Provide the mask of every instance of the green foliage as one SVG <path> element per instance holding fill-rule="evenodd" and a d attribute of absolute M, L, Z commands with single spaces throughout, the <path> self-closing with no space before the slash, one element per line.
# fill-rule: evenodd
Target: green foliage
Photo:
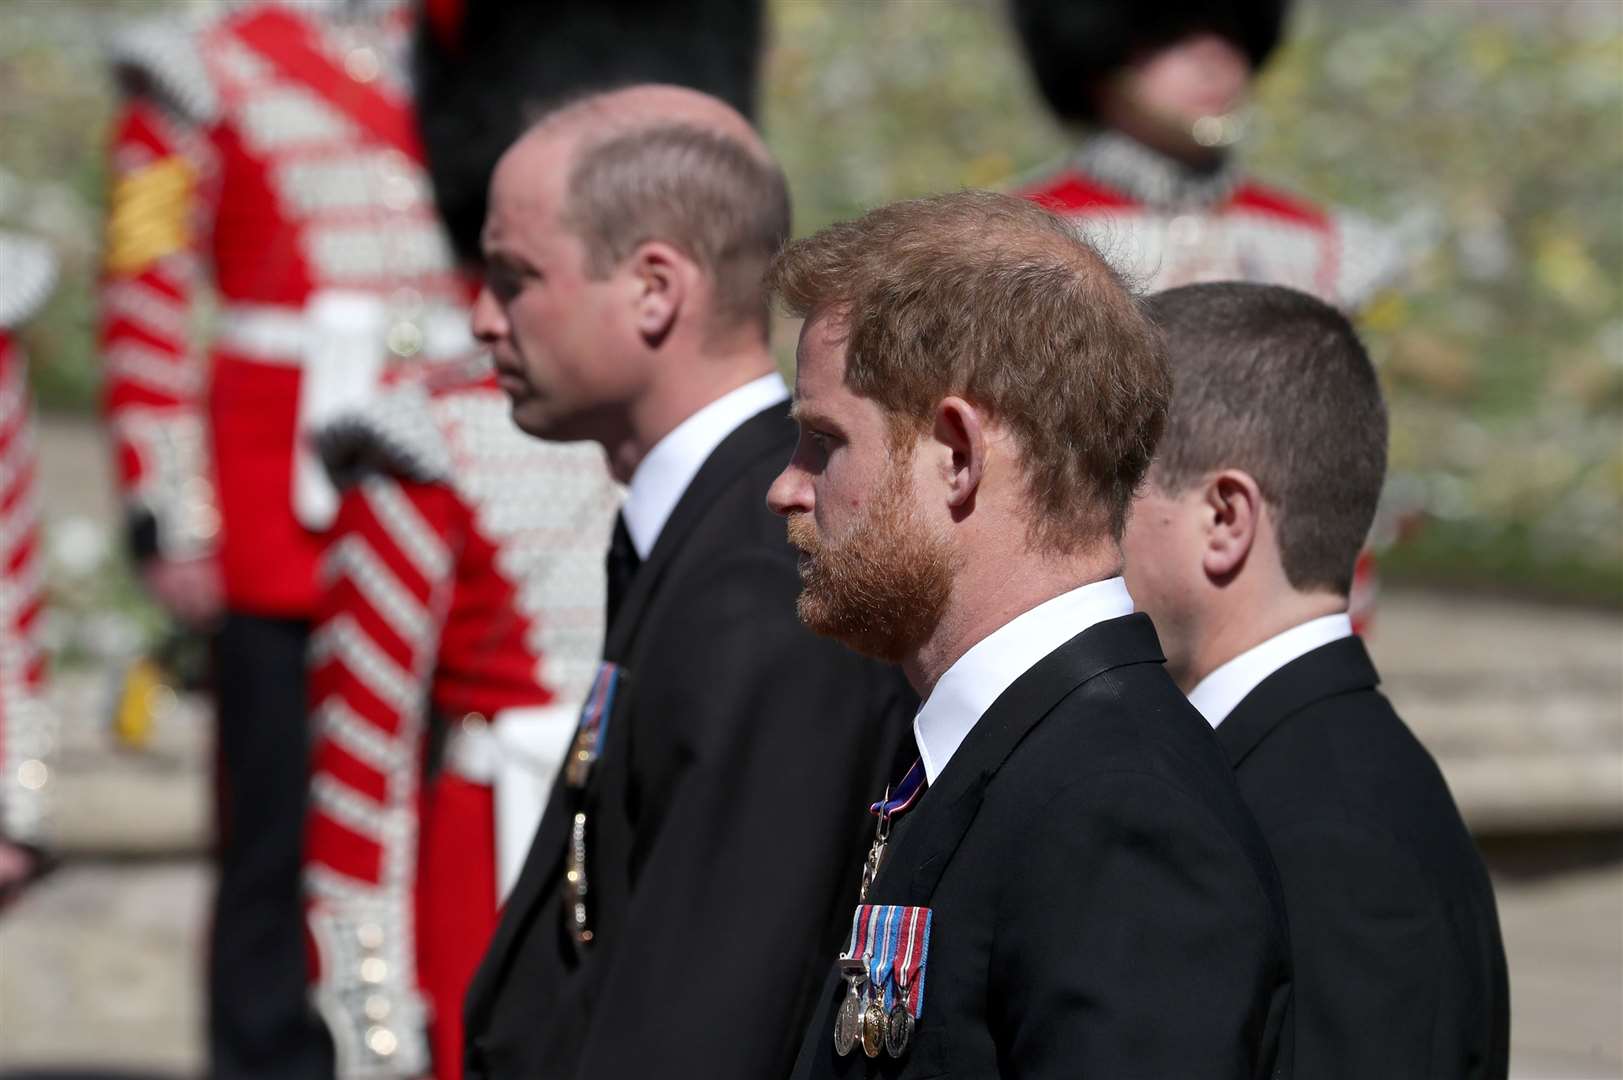
<path fill-rule="evenodd" d="M 1423 511 L 1431 520 L 1387 564 L 1396 573 L 1548 588 L 1617 604 L 1623 553 L 1623 11 L 1607 3 L 1373 5 L 1302 5 L 1291 36 L 1260 84 L 1249 164 L 1269 180 L 1400 226 L 1418 253 L 1410 279 L 1363 314 L 1362 324 L 1389 390 L 1393 417 L 1391 502 L 1401 511 Z M 763 124 L 793 183 L 801 232 L 894 198 L 963 186 L 1004 186 L 1063 154 L 1071 139 L 1048 118 L 1032 92 L 997 0 L 775 0 Z M 110 90 L 99 57 L 100 37 L 117 19 L 155 14 L 168 0 L 9 0 L 0 14 L 0 225 L 23 226 L 55 240 L 66 264 L 59 297 L 30 331 L 39 395 L 51 407 L 89 408 L 95 382 L 91 298 Z"/>

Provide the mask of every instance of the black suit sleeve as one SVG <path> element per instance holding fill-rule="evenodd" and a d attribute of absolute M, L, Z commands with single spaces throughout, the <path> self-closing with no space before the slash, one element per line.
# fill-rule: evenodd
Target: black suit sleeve
<path fill-rule="evenodd" d="M 638 734 L 660 748 L 650 763 L 648 746 L 634 751 L 642 762 L 632 904 L 612 970 L 606 973 L 578 1076 L 592 1080 L 679 1076 L 753 1080 L 786 1074 L 803 1030 L 804 1015 L 832 956 L 826 941 L 844 883 L 854 883 L 862 852 L 855 825 L 889 763 L 870 760 L 884 725 L 901 723 L 899 697 L 885 672 L 805 630 L 793 616 L 798 577 L 788 559 L 743 552 L 717 562 L 707 575 L 681 583 L 684 618 L 660 624 L 648 650 L 658 669 L 638 671 Z M 877 716 L 884 693 L 890 711 Z"/>
<path fill-rule="evenodd" d="M 1290 917 L 1295 978 L 1296 1068 L 1298 1076 L 1330 1079 L 1380 1076 L 1391 1080 L 1449 1074 L 1455 1063 L 1432 1063 L 1431 1039 L 1438 1008 L 1437 981 L 1459 964 L 1446 955 L 1446 940 L 1430 889 L 1412 858 L 1391 841 L 1344 821 L 1320 821 L 1297 825 L 1269 838 L 1284 885 Z"/>
<path fill-rule="evenodd" d="M 996 922 L 992 956 L 991 1013 L 1003 1076 L 1035 1080 L 1178 1077 L 1182 1080 L 1239 1080 L 1267 1074 L 1269 1063 L 1255 1060 L 1264 1028 L 1281 1022 L 1287 991 L 1275 984 L 1279 945 L 1271 908 L 1242 849 L 1207 811 L 1161 780 L 1134 772 L 1079 777 L 1039 812 L 1015 862 Z"/>

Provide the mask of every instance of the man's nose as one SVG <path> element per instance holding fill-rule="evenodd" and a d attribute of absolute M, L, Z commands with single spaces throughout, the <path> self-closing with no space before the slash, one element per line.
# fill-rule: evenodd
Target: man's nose
<path fill-rule="evenodd" d="M 487 285 L 480 289 L 471 312 L 471 332 L 476 339 L 488 345 L 505 336 L 507 327 L 505 315 L 500 305 L 496 301 Z"/>
<path fill-rule="evenodd" d="M 813 505 L 810 482 L 804 471 L 791 461 L 773 482 L 767 494 L 768 507 L 776 514 L 784 516 L 799 512 L 811 512 Z"/>

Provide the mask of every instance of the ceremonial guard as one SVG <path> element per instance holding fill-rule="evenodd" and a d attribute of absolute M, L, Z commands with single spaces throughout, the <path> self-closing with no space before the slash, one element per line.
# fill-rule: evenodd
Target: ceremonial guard
<path fill-rule="evenodd" d="M 619 498 L 597 446 L 533 441 L 511 424 L 507 400 L 483 360 L 416 375 L 325 429 L 322 441 L 338 474 L 356 482 L 345 490 L 326 561 L 328 574 L 312 647 L 312 702 L 317 733 L 306 871 L 317 1005 L 333 1036 L 339 1077 L 417 1077 L 432 1068 L 440 1080 L 461 1076 L 461 997 L 495 926 L 499 903 L 517 876 L 590 682 L 602 638 L 604 587 L 602 556 Z"/>
<path fill-rule="evenodd" d="M 406 86 L 412 8 L 400 0 L 265 1 L 195 9 L 197 16 L 142 23 L 117 37 L 113 56 L 125 97 L 113 129 L 110 203 L 102 299 L 105 402 L 136 556 L 153 594 L 183 620 L 218 627 L 221 870 L 210 948 L 210 1048 L 213 1077 L 320 1077 L 327 1053 L 307 1007 L 299 876 L 308 767 L 305 655 L 319 594 L 317 567 L 339 499 L 306 435 L 372 392 L 386 371 L 427 360 L 450 362 L 472 352 L 465 317 L 470 285 L 459 275 L 433 205 Z M 192 329 L 207 324 L 207 348 L 193 348 Z"/>
<path fill-rule="evenodd" d="M 0 232 L 0 906 L 43 868 L 50 778 L 48 759 L 54 737 L 55 720 L 42 695 L 47 660 L 40 638 L 44 600 L 44 554 L 41 549 L 36 481 L 36 448 L 27 360 L 14 332 L 47 299 L 55 280 L 56 262 L 43 242 Z"/>
<path fill-rule="evenodd" d="M 1145 293 L 1199 281 L 1240 280 L 1291 286 L 1351 312 L 1392 280 L 1401 267 L 1401 252 L 1391 232 L 1352 212 L 1328 209 L 1247 176 L 1233 149 L 1244 136 L 1250 87 L 1280 40 L 1289 0 L 1224 0 L 1218 3 L 1134 3 L 1129 0 L 1012 0 L 1013 17 L 1038 89 L 1059 119 L 1086 132 L 1065 162 L 1020 186 L 1021 192 L 1046 207 L 1089 223 L 1088 238 Z M 1353 610 L 1361 625 L 1373 615 L 1375 582 L 1374 556 L 1367 549 L 1360 558 Z"/>
<path fill-rule="evenodd" d="M 485 358 L 471 363 L 422 367 L 378 400 L 336 414 L 320 433 L 326 461 L 345 492 L 327 561 L 329 576 L 315 635 L 312 691 L 318 734 L 305 881 L 316 960 L 316 1002 L 335 1040 L 339 1077 L 461 1077 L 462 996 L 524 859 L 577 721 L 604 637 L 604 553 L 619 499 L 598 446 L 537 441 L 519 432 Z M 426 6 L 412 51 L 416 111 L 437 206 L 460 264 L 477 273 L 490 175 L 497 159 L 527 124 L 534 105 L 590 86 L 640 77 L 713 83 L 743 98 L 752 84 L 754 0 L 689 0 L 634 19 L 617 3 L 537 5 L 467 0 Z M 715 26 L 735 26 L 748 63 L 722 62 Z"/>

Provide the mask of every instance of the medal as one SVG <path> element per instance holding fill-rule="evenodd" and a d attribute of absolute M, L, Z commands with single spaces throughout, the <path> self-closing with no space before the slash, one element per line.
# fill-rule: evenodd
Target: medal
<path fill-rule="evenodd" d="M 595 938 L 590 917 L 588 866 L 588 819 L 585 788 L 602 749 L 605 732 L 622 672 L 618 665 L 606 661 L 601 663 L 581 715 L 564 772 L 565 788 L 575 805 L 566 850 L 564 882 L 562 888 L 562 906 L 566 930 L 577 949 L 586 949 Z"/>
<path fill-rule="evenodd" d="M 861 1002 L 857 984 L 854 980 L 849 983 L 848 991 L 837 1013 L 834 1030 L 834 1043 L 837 1054 L 842 1057 L 847 1056 L 852 1052 L 858 1040 L 861 1022 Z"/>
<path fill-rule="evenodd" d="M 886 1052 L 893 1058 L 900 1058 L 906 1051 L 915 1023 L 904 1002 L 899 1001 L 891 1010 L 888 1017 L 884 1044 Z"/>
<path fill-rule="evenodd" d="M 923 764 L 916 761 L 894 793 L 887 787 L 884 798 L 870 807 L 877 819 L 874 837 L 862 870 L 859 900 L 846 950 L 840 954 L 840 972 L 848 987 L 835 1014 L 833 1035 L 836 1054 L 848 1057 L 859 1043 L 869 1060 L 884 1052 L 894 1059 L 905 1055 L 916 1028 L 923 1003 L 923 984 L 931 920 L 929 908 L 869 904 L 866 899 L 883 863 L 893 816 L 911 808 L 926 788 Z"/>
<path fill-rule="evenodd" d="M 848 990 L 837 1013 L 834 1028 L 834 1043 L 836 1051 L 841 1057 L 847 1056 L 852 1052 L 861 1036 L 862 1016 L 862 997 L 860 988 L 865 979 L 864 966 L 859 958 L 841 956 L 841 971 L 848 984 Z"/>
<path fill-rule="evenodd" d="M 877 1057 L 889 1040 L 889 1011 L 887 1007 L 891 989 L 890 984 L 891 970 L 896 954 L 897 936 L 901 928 L 900 908 L 892 906 L 874 906 L 875 917 L 870 934 L 871 943 L 865 954 L 867 965 L 869 1001 L 863 1015 L 862 1040 L 864 1053 L 870 1058 Z"/>
<path fill-rule="evenodd" d="M 861 1041 L 864 1054 L 871 1059 L 878 1056 L 886 1041 L 887 1015 L 883 1007 L 877 999 L 871 997 L 863 1013 Z"/>

